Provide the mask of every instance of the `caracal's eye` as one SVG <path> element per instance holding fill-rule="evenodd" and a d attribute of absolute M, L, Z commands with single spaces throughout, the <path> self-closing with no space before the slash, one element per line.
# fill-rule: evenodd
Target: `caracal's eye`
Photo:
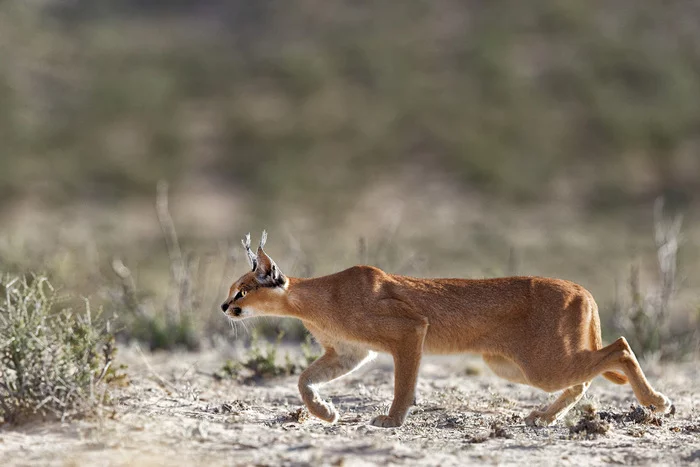
<path fill-rule="evenodd" d="M 236 295 L 234 298 L 234 301 L 239 299 L 246 295 L 247 292 L 243 290 L 240 290 Z"/>

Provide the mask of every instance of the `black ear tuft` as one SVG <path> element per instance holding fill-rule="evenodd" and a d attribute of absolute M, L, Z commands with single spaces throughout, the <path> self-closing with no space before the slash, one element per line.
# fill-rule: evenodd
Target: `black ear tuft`
<path fill-rule="evenodd" d="M 259 282 L 261 286 L 266 287 L 284 287 L 287 282 L 287 278 L 273 262 L 268 272 L 262 271 L 258 271 L 257 276 Z"/>

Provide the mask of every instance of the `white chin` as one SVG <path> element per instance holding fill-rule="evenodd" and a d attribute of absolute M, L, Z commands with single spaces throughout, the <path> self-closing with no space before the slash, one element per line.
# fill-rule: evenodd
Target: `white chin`
<path fill-rule="evenodd" d="M 241 314 L 237 317 L 240 319 L 250 318 L 258 315 L 258 313 L 254 310 L 246 308 L 243 308 Z"/>

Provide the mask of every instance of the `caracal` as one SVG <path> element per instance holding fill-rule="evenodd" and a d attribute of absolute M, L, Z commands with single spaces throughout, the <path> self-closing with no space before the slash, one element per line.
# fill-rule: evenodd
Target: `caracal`
<path fill-rule="evenodd" d="M 621 337 L 607 347 L 602 344 L 598 308 L 591 294 L 581 286 L 565 280 L 536 277 L 512 277 L 489 279 L 424 279 L 388 274 L 375 267 L 356 266 L 334 274 L 315 278 L 286 277 L 263 249 L 267 237 L 265 231 L 256 254 L 250 250 L 250 234 L 243 241 L 252 269 L 233 284 L 221 308 L 228 317 L 235 320 L 264 315 L 299 318 L 326 351 L 301 374 L 299 381 L 300 396 L 312 415 L 331 423 L 338 421 L 338 413 L 332 404 L 323 400 L 318 392 L 319 386 L 352 372 L 381 351 L 392 355 L 395 369 L 394 398 L 388 414 L 375 417 L 370 424 L 381 427 L 401 426 L 413 402 L 422 354 L 478 353 L 497 375 L 513 382 L 525 384 L 550 392 L 564 391 L 547 409 L 533 411 L 525 420 L 530 425 L 552 425 L 580 400 L 595 376 L 600 375 L 617 384 L 629 383 L 639 403 L 665 413 L 672 407 L 669 399 L 651 387 L 625 338 Z"/>

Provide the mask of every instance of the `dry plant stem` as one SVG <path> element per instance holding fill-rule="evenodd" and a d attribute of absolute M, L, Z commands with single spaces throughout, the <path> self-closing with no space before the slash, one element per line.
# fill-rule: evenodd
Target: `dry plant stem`
<path fill-rule="evenodd" d="M 199 328 L 207 326 L 192 318 L 208 292 L 205 282 L 198 279 L 206 272 L 207 264 L 201 266 L 201 259 L 193 254 L 183 255 L 171 216 L 168 209 L 167 184 L 163 182 L 158 185 L 156 204 L 157 215 L 167 250 L 170 267 L 170 278 L 164 303 L 156 309 L 150 301 L 142 302 L 138 295 L 136 283 L 130 271 L 119 258 L 115 258 L 112 263 L 112 269 L 121 281 L 121 291 L 120 298 L 128 311 L 142 319 L 130 320 L 139 327 L 130 327 L 131 334 L 147 341 L 152 348 L 171 348 L 175 346 L 184 346 L 190 349 L 198 348 Z"/>
<path fill-rule="evenodd" d="M 615 323 L 625 334 L 629 335 L 633 347 L 643 355 L 667 356 L 687 352 L 696 336 L 691 332 L 672 338 L 670 326 L 670 316 L 674 306 L 674 301 L 680 286 L 677 273 L 679 247 L 681 242 L 682 215 L 677 215 L 670 221 L 665 220 L 663 214 L 663 199 L 658 199 L 655 203 L 653 212 L 654 222 L 654 238 L 657 256 L 657 275 L 655 283 L 645 288 L 642 284 L 639 265 L 635 264 L 631 268 L 628 283 L 629 298 L 618 296 L 613 306 L 613 314 Z"/>
<path fill-rule="evenodd" d="M 157 216 L 163 235 L 170 260 L 171 274 L 174 289 L 171 296 L 170 304 L 174 309 L 167 315 L 175 322 L 179 321 L 181 317 L 183 285 L 184 285 L 185 268 L 177 234 L 168 206 L 168 186 L 167 182 L 161 180 L 157 186 L 156 209 Z"/>
<path fill-rule="evenodd" d="M 163 388 L 167 390 L 171 390 L 175 392 L 179 392 L 178 388 L 173 384 L 168 381 L 157 373 L 150 364 L 147 359 L 140 347 L 141 346 L 136 345 L 137 352 L 150 373 Z"/>
<path fill-rule="evenodd" d="M 152 318 L 152 313 L 149 313 L 147 308 L 140 303 L 137 296 L 137 291 L 135 281 L 129 268 L 118 258 L 114 258 L 111 264 L 112 268 L 116 275 L 120 278 L 127 308 L 129 310 L 136 313 L 142 317 Z"/>
<path fill-rule="evenodd" d="M 676 293 L 678 288 L 676 279 L 678 259 L 678 251 L 681 238 L 680 237 L 682 222 L 682 217 L 679 213 L 672 222 L 664 221 L 663 216 L 663 208 L 664 204 L 663 199 L 659 198 L 655 203 L 654 210 L 655 239 L 657 250 L 657 256 L 660 276 L 659 309 L 663 324 L 667 326 L 670 304 Z"/>
<path fill-rule="evenodd" d="M 216 257 L 223 256 L 224 260 L 222 263 L 222 267 L 219 276 L 217 291 L 224 289 L 227 280 L 226 273 L 230 267 L 235 266 L 236 260 L 233 254 L 231 246 L 227 243 L 224 248 L 219 247 L 219 254 L 223 249 L 223 255 L 220 254 Z M 204 296 L 211 296 L 212 298 L 209 308 L 211 310 L 217 309 L 217 301 L 216 294 L 208 294 L 208 293 Z"/>

